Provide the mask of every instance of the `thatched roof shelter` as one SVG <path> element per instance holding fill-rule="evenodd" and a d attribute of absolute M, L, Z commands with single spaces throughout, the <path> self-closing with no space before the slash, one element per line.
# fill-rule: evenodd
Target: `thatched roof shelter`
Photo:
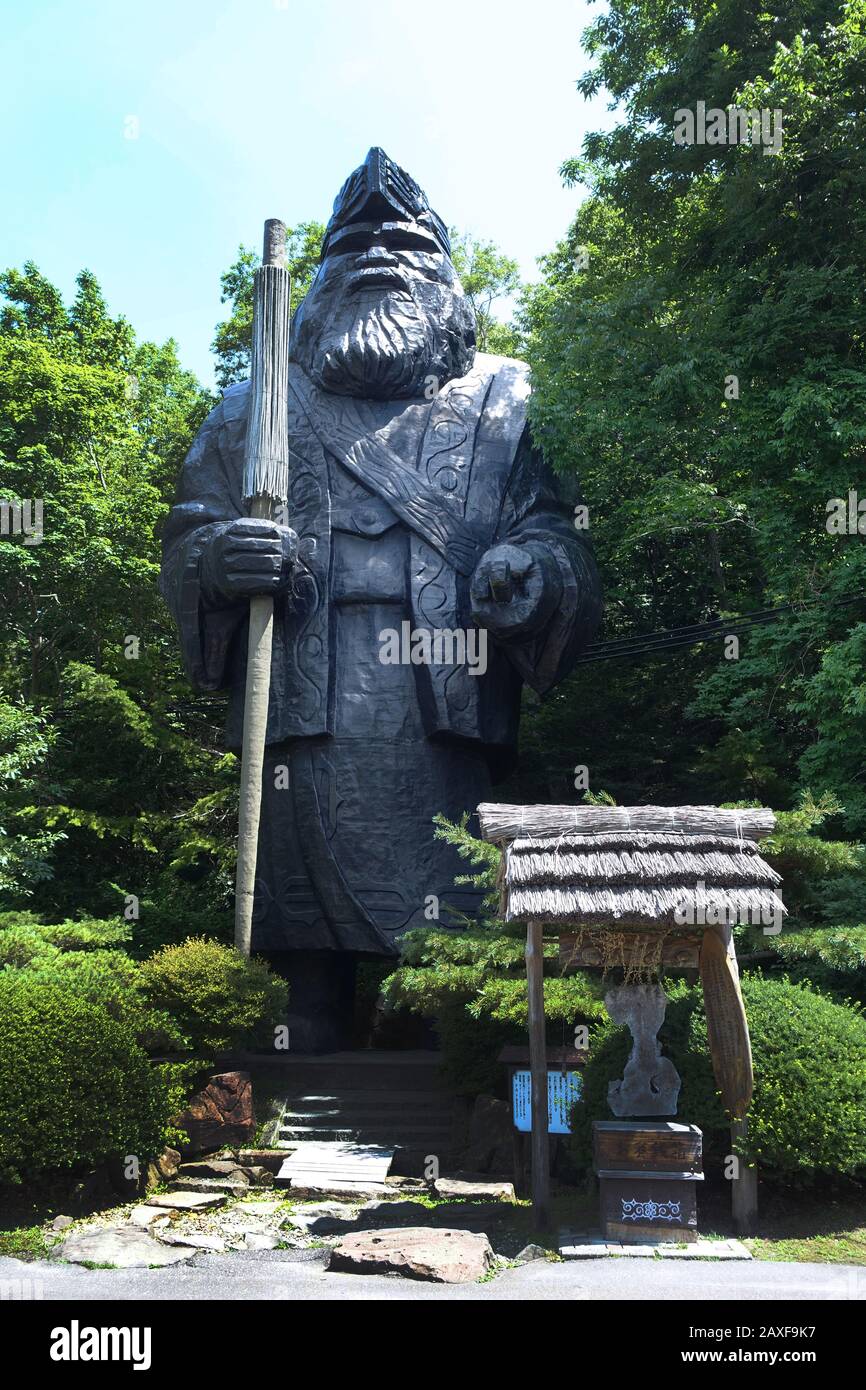
<path fill-rule="evenodd" d="M 710 922 L 771 922 L 783 908 L 775 890 L 781 876 L 761 857 L 754 842 L 717 836 L 658 832 L 631 834 L 615 832 L 514 840 L 507 849 L 505 868 L 505 920 L 533 920 L 547 922 L 675 927 Z"/>
<path fill-rule="evenodd" d="M 707 924 L 776 921 L 785 911 L 776 889 L 781 877 L 760 855 L 757 843 L 776 824 L 771 811 L 723 811 L 713 807 L 513 807 L 484 804 L 478 808 L 484 837 L 503 844 L 502 909 L 506 920 L 534 920 L 566 926 L 610 926 L 673 930 Z"/>
<path fill-rule="evenodd" d="M 714 807 L 513 806 L 484 803 L 477 808 L 483 837 L 502 848 L 500 879 L 503 917 L 525 922 L 537 956 L 543 927 L 552 923 L 560 939 L 560 968 L 622 968 L 625 980 L 652 979 L 665 966 L 699 965 L 704 994 L 710 1047 L 716 1077 L 727 1109 L 739 1121 L 747 1111 L 752 1089 L 751 1053 L 731 928 L 739 921 L 780 924 L 785 911 L 778 889 L 780 874 L 760 856 L 759 842 L 773 831 L 776 817 L 768 809 L 726 810 Z"/>

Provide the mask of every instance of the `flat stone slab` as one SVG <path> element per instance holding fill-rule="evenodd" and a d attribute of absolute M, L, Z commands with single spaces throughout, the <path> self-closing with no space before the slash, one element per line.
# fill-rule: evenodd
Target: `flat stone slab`
<path fill-rule="evenodd" d="M 328 1268 L 333 1271 L 361 1274 L 396 1274 L 412 1279 L 446 1283 L 464 1283 L 479 1280 L 491 1267 L 495 1257 L 485 1234 L 445 1228 L 417 1227 L 352 1233 L 344 1236 L 331 1252 Z"/>
<path fill-rule="evenodd" d="M 202 1250 L 223 1253 L 226 1249 L 226 1242 L 221 1236 L 204 1232 L 181 1235 L 172 1231 L 160 1232 L 160 1241 L 169 1245 L 188 1248 L 194 1251 Z"/>
<path fill-rule="evenodd" d="M 344 1191 L 351 1187 L 357 1190 L 372 1184 L 383 1187 L 396 1149 L 372 1145 L 363 1145 L 346 1142 L 328 1143 L 303 1142 L 299 1144 L 291 1155 L 285 1159 L 275 1180 L 279 1183 L 287 1183 L 294 1189 L 310 1190 L 314 1188 L 323 1193 L 329 1190 Z"/>
<path fill-rule="evenodd" d="M 223 1177 L 241 1171 L 242 1165 L 236 1160 L 228 1158 L 213 1158 L 211 1159 L 199 1159 L 180 1163 L 178 1170 L 178 1175 L 184 1177 Z"/>
<path fill-rule="evenodd" d="M 272 1175 L 278 1172 L 286 1158 L 286 1151 L 277 1149 L 239 1149 L 236 1154 L 238 1163 L 248 1168 L 253 1167 L 261 1167 L 267 1170 Z"/>
<path fill-rule="evenodd" d="M 244 1244 L 246 1249 L 255 1250 L 272 1250 L 277 1248 L 280 1244 L 280 1238 L 276 1235 L 272 1233 L 258 1232 L 247 1232 L 244 1237 Z"/>
<path fill-rule="evenodd" d="M 574 1235 L 560 1237 L 559 1254 L 565 1260 L 597 1259 L 606 1257 L 653 1258 L 688 1260 L 751 1260 L 752 1256 L 746 1247 L 737 1239 L 717 1240 L 700 1239 L 681 1245 L 674 1245 L 669 1242 L 645 1242 L 630 1244 L 606 1240 L 602 1237 Z"/>
<path fill-rule="evenodd" d="M 129 1217 L 129 1224 L 141 1228 L 146 1229 L 156 1224 L 166 1224 L 176 1219 L 178 1215 L 177 1211 L 147 1205 L 143 1205 L 133 1209 Z"/>
<path fill-rule="evenodd" d="M 226 1201 L 225 1193 L 211 1192 L 198 1192 L 181 1190 L 160 1194 L 156 1194 L 148 1198 L 145 1205 L 183 1211 L 207 1211 L 224 1205 Z"/>
<path fill-rule="evenodd" d="M 291 1195 L 305 1200 L 316 1201 L 329 1198 L 347 1203 L 365 1202 L 369 1199 L 388 1196 L 393 1190 L 382 1184 L 361 1184 L 350 1182 L 331 1181 L 319 1182 L 306 1179 L 291 1182 Z"/>
<path fill-rule="evenodd" d="M 286 1214 L 282 1224 L 296 1230 L 312 1234 L 333 1234 L 335 1229 L 343 1230 L 347 1222 L 354 1219 L 353 1209 L 346 1203 L 333 1201 L 312 1203 Z"/>
<path fill-rule="evenodd" d="M 112 1227 L 79 1231 L 68 1237 L 62 1246 L 61 1257 L 68 1262 L 111 1266 L 115 1268 L 144 1268 L 168 1265 L 191 1259 L 196 1253 L 194 1249 L 172 1247 L 152 1238 L 147 1232 L 131 1227 L 113 1228 Z"/>
<path fill-rule="evenodd" d="M 221 1194 L 235 1198 L 239 1198 L 246 1195 L 250 1186 L 248 1178 L 236 1181 L 232 1179 L 185 1178 L 179 1176 L 172 1183 L 171 1188 L 172 1192 L 183 1192 L 209 1194 Z"/>
<path fill-rule="evenodd" d="M 244 1201 L 241 1205 L 241 1211 L 245 1214 L 251 1214 L 257 1216 L 265 1217 L 272 1216 L 282 1208 L 282 1201 L 278 1200 L 264 1200 L 262 1201 Z"/>
<path fill-rule="evenodd" d="M 514 1187 L 511 1182 L 476 1182 L 458 1179 L 440 1178 L 433 1183 L 435 1193 L 439 1198 L 484 1201 L 503 1201 L 514 1202 L 516 1198 Z"/>

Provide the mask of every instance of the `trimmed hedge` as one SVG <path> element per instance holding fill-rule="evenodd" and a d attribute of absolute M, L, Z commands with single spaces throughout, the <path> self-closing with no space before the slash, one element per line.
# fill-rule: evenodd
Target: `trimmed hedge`
<path fill-rule="evenodd" d="M 59 1171 L 71 1171 L 134 1154 L 142 1167 L 161 1150 L 169 1106 L 166 1085 L 137 1043 L 132 1027 L 68 988 L 42 982 L 17 970 L 0 974 L 0 1182 L 15 1183 Z"/>
<path fill-rule="evenodd" d="M 742 983 L 752 1044 L 755 1078 L 746 1153 L 763 1167 L 793 1180 L 806 1181 L 821 1174 L 855 1174 L 866 1168 L 866 1019 L 856 1007 L 843 1005 L 797 982 L 747 974 Z M 712 1158 L 730 1152 L 730 1126 L 717 1093 L 710 1060 L 701 988 L 668 981 L 665 987 L 670 999 L 660 1037 L 664 1053 L 673 1061 L 683 1080 L 677 1110 L 681 1121 L 697 1124 L 704 1131 L 705 1147 Z M 574 1136 L 569 1142 L 578 1163 L 591 1164 L 591 1122 L 611 1118 L 607 1103 L 607 1083 L 621 1076 L 630 1050 L 629 1030 L 607 1023 L 595 1031 L 585 1072 L 582 1102 L 573 1111 Z"/>
<path fill-rule="evenodd" d="M 273 975 L 264 960 L 244 958 L 236 949 L 200 936 L 174 946 L 166 946 L 141 964 L 143 990 L 154 1007 L 168 1014 L 188 1038 L 194 1050 L 205 1055 L 220 1050 L 273 1047 L 275 1026 L 284 1020 L 289 991 L 286 982 Z"/>

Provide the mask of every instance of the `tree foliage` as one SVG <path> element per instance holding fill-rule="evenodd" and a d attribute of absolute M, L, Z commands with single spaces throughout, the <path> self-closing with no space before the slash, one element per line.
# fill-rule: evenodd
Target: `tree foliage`
<path fill-rule="evenodd" d="M 544 261 L 542 282 L 525 294 L 523 317 L 535 387 L 531 408 L 535 430 L 557 470 L 581 478 L 608 597 L 604 638 L 617 638 L 793 603 L 793 611 L 740 637 L 739 659 L 725 659 L 720 642 L 584 670 L 526 730 L 561 779 L 577 760 L 591 764 L 591 781 L 628 800 L 636 787 L 667 802 L 690 797 L 699 783 L 709 800 L 756 798 L 789 809 L 806 786 L 831 791 L 839 797 L 839 828 L 858 835 L 866 828 L 864 685 L 866 626 L 866 582 L 866 556 L 861 535 L 827 532 L 827 504 L 862 483 L 866 422 L 866 360 L 864 356 L 864 66 L 866 9 L 862 3 L 739 3 L 662 5 L 633 0 L 611 4 L 585 40 L 596 62 L 580 84 L 587 95 L 607 87 L 622 117 L 610 131 L 593 133 L 563 173 L 589 190 L 569 234 Z M 783 112 L 783 142 L 778 156 L 745 145 L 675 145 L 672 135 L 674 112 L 700 101 L 712 106 L 769 107 Z M 580 731 L 564 746 L 569 712 L 580 699 Z"/>

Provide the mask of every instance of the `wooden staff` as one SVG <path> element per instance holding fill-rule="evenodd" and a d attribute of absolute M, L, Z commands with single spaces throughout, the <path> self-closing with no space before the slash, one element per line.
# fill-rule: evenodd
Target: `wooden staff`
<path fill-rule="evenodd" d="M 253 335 L 250 387 L 250 403 L 244 462 L 243 495 L 250 517 L 271 520 L 275 506 L 287 500 L 289 467 L 288 419 L 288 383 L 291 283 L 285 260 L 286 231 L 282 221 L 273 218 L 265 222 L 263 263 L 255 275 Z M 270 692 L 274 605 L 272 595 L 257 595 L 250 599 L 248 652 L 241 765 L 235 919 L 235 946 L 244 956 L 250 955 L 263 770 Z"/>

